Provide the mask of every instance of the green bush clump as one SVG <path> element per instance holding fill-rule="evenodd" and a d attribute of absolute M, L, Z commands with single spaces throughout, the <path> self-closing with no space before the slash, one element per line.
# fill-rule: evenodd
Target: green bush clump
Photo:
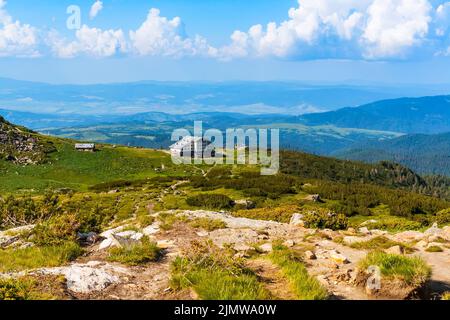
<path fill-rule="evenodd" d="M 78 257 L 83 254 L 83 250 L 76 242 L 65 242 L 55 246 L 33 247 L 21 249 L 14 249 L 0 250 L 0 272 L 16 272 L 44 267 L 56 267 L 74 260 Z"/>
<path fill-rule="evenodd" d="M 61 213 L 61 208 L 58 195 L 51 193 L 46 193 L 44 196 L 36 200 L 30 197 L 19 197 L 9 196 L 5 198 L 0 198 L 0 229 L 15 227 L 20 225 L 33 224 L 53 216 Z"/>
<path fill-rule="evenodd" d="M 439 211 L 436 215 L 436 222 L 440 225 L 445 225 L 450 224 L 450 208 Z"/>
<path fill-rule="evenodd" d="M 348 218 L 343 214 L 339 214 L 329 210 L 325 208 L 317 207 L 315 208 L 303 208 L 302 212 L 303 216 L 303 220 L 307 228 L 324 229 L 340 230 L 347 229 L 348 223 Z"/>
<path fill-rule="evenodd" d="M 203 229 L 207 231 L 212 231 L 220 229 L 224 229 L 228 226 L 227 225 L 224 221 L 216 219 L 202 218 L 198 218 L 189 222 L 189 223 L 192 227 L 197 228 Z"/>
<path fill-rule="evenodd" d="M 133 266 L 145 264 L 151 262 L 157 261 L 161 257 L 162 251 L 155 242 L 151 242 L 148 237 L 144 237 L 141 242 L 127 247 L 121 248 L 114 248 L 110 249 L 109 254 L 108 260 L 116 262 L 122 263 Z"/>
<path fill-rule="evenodd" d="M 431 275 L 431 269 L 421 257 L 411 257 L 400 255 L 390 254 L 380 251 L 375 251 L 368 254 L 364 259 L 359 262 L 359 268 L 362 270 L 366 270 L 371 266 L 378 266 L 380 269 L 381 275 L 389 279 L 399 279 L 403 281 L 407 284 L 416 286 L 421 285 L 427 281 Z"/>
<path fill-rule="evenodd" d="M 233 207 L 233 200 L 226 195 L 218 194 L 202 194 L 194 196 L 186 198 L 186 203 L 191 206 L 198 207 L 202 207 L 210 209 L 219 209 L 217 210 L 225 209 L 229 209 Z"/>
<path fill-rule="evenodd" d="M 315 277 L 309 275 L 307 270 L 302 261 L 298 258 L 294 252 L 281 246 L 282 247 L 274 247 L 274 251 L 269 256 L 269 258 L 272 262 L 280 267 L 283 273 L 289 281 L 298 300 L 324 300 L 328 298 L 328 292 L 319 282 Z"/>
<path fill-rule="evenodd" d="M 259 281 L 254 272 L 246 268 L 243 260 L 234 258 L 232 254 L 216 247 L 210 242 L 193 242 L 188 252 L 185 253 L 184 257 L 179 257 L 172 263 L 171 278 L 171 286 L 174 290 L 178 290 L 192 288 L 199 296 L 202 300 L 263 300 L 268 299 L 270 295 Z"/>
<path fill-rule="evenodd" d="M 77 233 L 81 225 L 77 218 L 75 214 L 65 214 L 61 215 L 55 216 L 48 220 L 41 223 L 37 225 L 33 231 L 33 235 L 32 240 L 35 244 L 42 246 L 46 246 L 59 245 L 66 242 L 71 241 L 73 242 L 76 241 Z"/>
<path fill-rule="evenodd" d="M 424 251 L 429 252 L 435 252 L 433 253 L 439 252 L 443 252 L 444 250 L 439 246 L 431 246 L 429 247 Z"/>

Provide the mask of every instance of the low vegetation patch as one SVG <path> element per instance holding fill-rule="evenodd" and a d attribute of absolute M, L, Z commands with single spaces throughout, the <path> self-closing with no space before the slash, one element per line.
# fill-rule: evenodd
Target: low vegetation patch
<path fill-rule="evenodd" d="M 269 259 L 275 264 L 279 266 L 284 274 L 291 284 L 293 291 L 299 300 L 323 300 L 328 298 L 328 294 L 325 288 L 319 283 L 317 279 L 309 275 L 306 268 L 300 258 L 292 251 L 282 247 L 275 247 L 273 252 L 269 255 Z"/>
<path fill-rule="evenodd" d="M 301 209 L 301 213 L 304 215 L 303 220 L 307 228 L 325 229 L 340 230 L 346 229 L 348 225 L 348 221 L 347 217 L 343 214 L 339 214 L 328 209 L 320 207 L 308 208 L 310 207 L 305 207 Z"/>
<path fill-rule="evenodd" d="M 208 300 L 264 300 L 269 298 L 270 296 L 258 279 L 254 272 L 245 267 L 243 260 L 234 258 L 232 253 L 221 250 L 216 247 L 211 243 L 193 242 L 190 250 L 182 257 L 178 257 L 173 263 L 172 268 L 171 287 L 176 290 L 186 289 L 190 288 L 194 289 L 201 299 Z"/>
<path fill-rule="evenodd" d="M 251 219 L 262 220 L 275 221 L 285 223 L 289 223 L 291 218 L 294 213 L 298 212 L 299 208 L 297 205 L 284 205 L 286 206 L 281 206 L 273 208 L 261 208 L 246 210 L 240 210 L 233 212 L 233 216 L 247 218 Z"/>
<path fill-rule="evenodd" d="M 360 261 L 359 266 L 360 270 L 366 270 L 371 266 L 375 266 L 379 267 L 382 276 L 387 279 L 393 279 L 400 280 L 408 285 L 417 286 L 421 286 L 428 280 L 431 275 L 431 268 L 426 264 L 422 258 L 418 257 L 410 257 L 401 255 L 389 254 L 379 251 L 375 251 L 368 254 L 367 257 Z"/>
<path fill-rule="evenodd" d="M 229 209 L 233 207 L 233 200 L 226 195 L 218 194 L 199 194 L 201 195 L 192 196 L 187 198 L 186 201 L 187 204 L 194 207 L 201 207 L 209 209 L 216 210 Z"/>
<path fill-rule="evenodd" d="M 157 218 L 160 223 L 159 227 L 164 230 L 169 230 L 173 228 L 174 224 L 181 222 L 185 222 L 189 219 L 184 215 L 180 215 L 172 213 L 160 213 Z"/>
<path fill-rule="evenodd" d="M 30 276 L 14 279 L 0 279 L 0 301 L 7 300 L 53 300 L 60 299 L 63 295 L 63 285 L 64 279 L 56 276 L 46 277 L 45 281 L 46 285 L 43 285 L 42 280 L 44 279 L 37 279 Z"/>
<path fill-rule="evenodd" d="M 444 250 L 439 246 L 431 246 L 429 247 L 424 251 L 429 252 L 433 252 L 431 253 L 436 252 L 434 253 L 439 252 L 443 252 Z"/>
<path fill-rule="evenodd" d="M 141 241 L 141 242 L 127 247 L 121 248 L 114 248 L 110 249 L 108 259 L 110 261 L 117 262 L 133 266 L 140 265 L 152 262 L 158 261 L 162 254 L 162 249 L 158 248 L 156 243 L 151 241 L 145 236 Z"/>
<path fill-rule="evenodd" d="M 14 249 L 0 250 L 0 272 L 15 272 L 34 269 L 44 267 L 56 267 L 72 261 L 81 255 L 83 251 L 77 243 L 71 242 L 67 242 L 57 246 L 33 247 L 22 249 Z"/>
<path fill-rule="evenodd" d="M 228 226 L 227 225 L 224 221 L 216 219 L 202 218 L 198 218 L 189 222 L 189 223 L 192 227 L 202 229 L 210 232 L 215 230 L 224 229 Z"/>
<path fill-rule="evenodd" d="M 379 236 L 367 241 L 358 242 L 350 244 L 349 246 L 356 249 L 377 250 L 386 249 L 390 248 L 394 246 L 400 246 L 404 251 L 405 252 L 410 253 L 414 251 L 414 249 L 410 246 L 406 244 L 398 242 L 391 240 L 386 237 L 382 236 Z"/>
<path fill-rule="evenodd" d="M 436 215 L 436 222 L 440 225 L 446 225 L 450 224 L 450 208 L 439 211 Z"/>

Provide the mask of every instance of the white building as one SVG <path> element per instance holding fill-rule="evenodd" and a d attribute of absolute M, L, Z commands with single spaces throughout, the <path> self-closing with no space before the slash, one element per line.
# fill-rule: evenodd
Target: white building
<path fill-rule="evenodd" d="M 95 144 L 75 144 L 75 149 L 78 151 L 85 151 L 94 152 L 95 150 Z"/>
<path fill-rule="evenodd" d="M 211 144 L 211 141 L 206 140 L 201 137 L 187 136 L 170 146 L 170 151 L 172 156 L 178 157 L 182 157 L 187 156 L 190 154 L 191 158 L 204 158 L 204 152 L 207 147 Z M 211 157 L 215 157 L 215 153 L 214 149 L 211 153 Z"/>

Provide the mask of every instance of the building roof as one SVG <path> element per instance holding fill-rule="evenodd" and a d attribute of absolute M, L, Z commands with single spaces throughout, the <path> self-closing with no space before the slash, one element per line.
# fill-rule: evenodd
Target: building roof
<path fill-rule="evenodd" d="M 193 142 L 197 142 L 205 140 L 202 137 L 186 136 L 185 137 L 174 144 L 170 146 L 170 149 L 182 149 L 189 145 Z"/>
<path fill-rule="evenodd" d="M 75 148 L 78 149 L 93 149 L 95 148 L 95 144 L 75 144 Z"/>

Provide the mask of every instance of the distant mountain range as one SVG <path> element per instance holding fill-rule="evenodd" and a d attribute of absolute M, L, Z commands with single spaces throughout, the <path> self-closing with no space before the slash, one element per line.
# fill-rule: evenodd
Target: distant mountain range
<path fill-rule="evenodd" d="M 281 148 L 300 150 L 316 154 L 369 162 L 388 160 L 403 164 L 423 174 L 441 174 L 450 175 L 450 95 L 413 98 L 404 98 L 377 101 L 357 107 L 348 107 L 333 111 L 300 115 L 270 113 L 262 114 L 247 114 L 231 112 L 233 108 L 225 108 L 228 112 L 214 112 L 215 99 L 203 97 L 205 105 L 211 103 L 210 112 L 200 112 L 181 114 L 172 114 L 155 111 L 131 114 L 85 114 L 72 112 L 34 113 L 0 108 L 0 113 L 9 121 L 23 125 L 43 133 L 80 140 L 156 148 L 165 148 L 171 144 L 170 136 L 174 129 L 183 128 L 191 129 L 194 121 L 203 120 L 205 128 L 215 128 L 223 130 L 227 128 L 279 128 L 281 132 Z M 283 90 L 295 90 L 293 84 L 247 84 L 246 88 L 253 88 L 252 97 L 244 93 L 241 100 L 247 103 L 261 93 L 263 99 L 273 98 Z M 238 89 L 242 84 L 235 84 L 234 91 L 231 83 L 216 85 L 224 100 L 233 105 L 239 94 Z M 161 92 L 166 92 L 168 84 L 154 83 L 127 84 L 128 90 L 135 86 L 135 92 L 131 91 L 130 96 L 137 96 L 149 88 L 163 88 Z M 171 89 L 186 97 L 194 92 L 204 92 L 201 85 L 173 83 Z M 116 85 L 104 85 L 96 88 L 111 100 L 126 94 L 110 91 Z M 81 87 L 60 86 L 63 91 L 68 90 L 74 95 L 79 90 L 91 95 L 94 86 Z M 37 90 L 40 85 L 45 92 L 54 86 L 17 82 L 18 91 L 27 89 L 29 85 Z M 260 92 L 267 85 L 271 94 L 264 95 Z M 224 93 L 230 89 L 230 97 Z M 294 97 L 287 95 L 287 100 Z M 283 106 L 289 108 L 287 103 Z M 181 89 L 183 85 L 188 87 Z"/>
<path fill-rule="evenodd" d="M 395 139 L 382 141 L 373 141 L 370 145 L 364 144 L 356 145 L 349 149 L 336 152 L 331 154 L 340 158 L 375 163 L 384 160 L 388 160 L 403 164 L 417 172 L 431 174 L 442 174 L 450 176 L 450 133 L 444 133 L 446 134 L 426 135 L 420 134 L 403 136 Z"/>
<path fill-rule="evenodd" d="M 355 108 L 345 108 L 335 111 L 322 113 L 308 114 L 300 117 L 299 121 L 307 125 L 333 125 L 338 127 L 367 129 L 408 133 L 423 133 L 428 134 L 450 132 L 450 96 L 438 96 L 415 98 L 405 98 L 390 100 L 385 100 L 372 103 Z"/>
<path fill-rule="evenodd" d="M 70 114 L 93 115 L 127 115 L 150 112 L 161 112 L 173 114 L 181 114 L 203 112 L 235 112 L 247 114 L 263 114 L 270 113 L 296 115 L 314 112 L 335 110 L 344 107 L 354 107 L 375 101 L 408 96 L 413 97 L 444 94 L 450 92 L 450 85 L 432 86 L 393 86 L 354 84 L 343 85 L 335 84 L 307 84 L 299 82 L 241 82 L 167 82 L 145 81 L 130 83 L 84 85 L 56 85 L 7 79 L 0 78 L 0 108 L 19 111 L 65 115 Z"/>

